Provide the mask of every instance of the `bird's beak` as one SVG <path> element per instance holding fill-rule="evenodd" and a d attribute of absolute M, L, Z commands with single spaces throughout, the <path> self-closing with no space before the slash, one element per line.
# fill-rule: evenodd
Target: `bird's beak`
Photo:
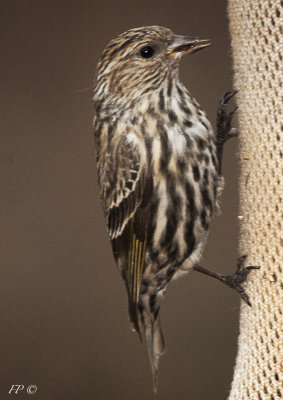
<path fill-rule="evenodd" d="M 198 38 L 194 37 L 184 36 L 175 35 L 173 40 L 169 45 L 166 52 L 166 58 L 170 59 L 174 59 L 183 57 L 184 55 L 188 55 L 198 51 L 210 45 L 212 45 L 211 44 L 210 40 L 202 40 Z"/>

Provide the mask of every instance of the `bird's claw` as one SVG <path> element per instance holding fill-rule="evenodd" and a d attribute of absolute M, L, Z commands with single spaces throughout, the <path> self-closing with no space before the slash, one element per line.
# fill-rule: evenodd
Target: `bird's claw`
<path fill-rule="evenodd" d="M 247 257 L 247 255 L 243 255 L 238 258 L 237 263 L 237 268 L 235 273 L 231 275 L 225 276 L 223 282 L 231 288 L 236 290 L 241 296 L 244 301 L 251 307 L 251 303 L 247 294 L 241 284 L 245 282 L 249 273 L 253 270 L 256 269 L 260 269 L 260 266 L 244 266 L 245 261 Z"/>
<path fill-rule="evenodd" d="M 238 92 L 238 90 L 237 90 L 233 92 L 226 92 L 220 102 L 221 105 L 225 107 L 226 107 L 231 98 L 235 96 Z"/>
<path fill-rule="evenodd" d="M 237 105 L 229 114 L 226 114 L 226 110 L 229 102 L 239 91 L 235 91 L 233 92 L 227 92 L 223 97 L 220 102 L 220 104 L 217 113 L 217 127 L 216 144 L 221 147 L 226 141 L 233 137 L 238 136 L 236 128 L 231 128 L 231 124 L 234 113 L 237 111 L 238 107 Z"/>

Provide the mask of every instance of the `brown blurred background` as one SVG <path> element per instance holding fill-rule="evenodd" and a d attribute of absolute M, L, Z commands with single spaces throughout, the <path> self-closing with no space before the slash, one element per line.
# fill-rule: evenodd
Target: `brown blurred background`
<path fill-rule="evenodd" d="M 0 5 L 1 21 L 1 134 L 0 138 L 1 192 L 1 279 L 0 288 L 1 348 L 0 399 L 6 399 L 12 384 L 37 385 L 39 391 L 32 397 L 42 400 L 135 400 L 153 399 L 170 400 L 193 399 L 225 400 L 228 395 L 236 352 L 238 329 L 239 296 L 216 281 L 193 272 L 170 285 L 161 314 L 168 352 L 161 360 L 159 394 L 154 397 L 146 349 L 129 329 L 126 292 L 113 260 L 100 205 L 96 178 L 92 118 L 91 86 L 96 64 L 105 45 L 116 35 L 132 27 L 157 24 L 169 27 L 177 34 L 193 35 L 211 39 L 214 45 L 184 61 L 181 72 L 182 80 L 207 111 L 211 120 L 215 121 L 218 99 L 232 87 L 232 72 L 225 0 L 162 0 L 126 1 L 54 0 L 2 0 Z M 226 274 L 234 269 L 237 252 L 237 139 L 226 145 L 224 168 L 226 186 L 222 202 L 222 215 L 214 219 L 202 265 Z M 32 396 L 22 393 L 17 398 L 27 399 Z"/>

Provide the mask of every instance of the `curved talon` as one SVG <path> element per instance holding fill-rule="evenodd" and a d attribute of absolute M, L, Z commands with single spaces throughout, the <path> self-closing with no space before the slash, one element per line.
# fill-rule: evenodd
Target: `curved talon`
<path fill-rule="evenodd" d="M 236 262 L 237 268 L 237 270 L 241 267 L 247 258 L 248 256 L 248 254 L 244 254 L 242 255 L 238 258 Z"/>
<path fill-rule="evenodd" d="M 234 113 L 238 110 L 239 106 L 235 106 L 233 110 L 229 113 L 229 117 L 232 118 Z"/>
<path fill-rule="evenodd" d="M 236 90 L 233 92 L 226 92 L 221 100 L 221 103 L 225 104 L 223 103 L 226 103 L 227 104 L 231 98 L 235 96 L 235 95 L 240 91 Z"/>
<path fill-rule="evenodd" d="M 242 255 L 238 258 L 236 263 L 237 267 L 237 271 L 238 271 L 242 268 L 244 263 L 248 256 L 247 254 L 244 254 Z M 258 266 L 247 266 L 243 268 L 246 269 L 251 270 L 254 269 L 259 269 L 262 267 Z"/>
<path fill-rule="evenodd" d="M 229 101 L 233 97 L 239 92 L 237 91 L 233 91 L 235 92 L 226 92 L 223 97 L 220 101 L 218 110 L 217 113 L 219 117 L 222 114 L 224 114 Z M 234 113 L 238 107 L 238 106 L 234 108 L 234 109 L 229 115 Z"/>
<path fill-rule="evenodd" d="M 252 270 L 259 269 L 262 267 L 258 266 L 248 266 L 244 268 L 247 268 L 245 269 Z"/>
<path fill-rule="evenodd" d="M 243 288 L 242 289 L 241 287 L 242 291 L 238 290 L 243 300 L 251 307 L 252 307 L 252 305 L 250 301 L 249 297 L 246 293 Z"/>

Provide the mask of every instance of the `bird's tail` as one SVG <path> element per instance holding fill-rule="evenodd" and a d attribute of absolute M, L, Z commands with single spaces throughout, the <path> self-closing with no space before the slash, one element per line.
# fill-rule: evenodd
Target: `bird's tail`
<path fill-rule="evenodd" d="M 139 297 L 139 304 L 132 301 L 132 298 L 129 294 L 129 313 L 132 330 L 137 332 L 142 342 L 145 341 L 147 345 L 153 378 L 153 384 L 154 392 L 157 393 L 158 381 L 158 364 L 160 356 L 165 352 L 165 342 L 161 327 L 159 313 L 160 306 L 165 292 L 160 292 L 154 296 L 155 300 L 154 304 L 150 304 L 148 293 Z"/>
<path fill-rule="evenodd" d="M 158 364 L 160 356 L 164 353 L 165 349 L 165 344 L 160 322 L 159 315 L 156 319 L 153 314 L 149 314 L 145 310 L 141 312 L 141 320 L 143 328 L 143 332 L 146 340 L 152 372 L 153 378 L 153 384 L 154 392 L 157 393 L 158 387 Z"/>

